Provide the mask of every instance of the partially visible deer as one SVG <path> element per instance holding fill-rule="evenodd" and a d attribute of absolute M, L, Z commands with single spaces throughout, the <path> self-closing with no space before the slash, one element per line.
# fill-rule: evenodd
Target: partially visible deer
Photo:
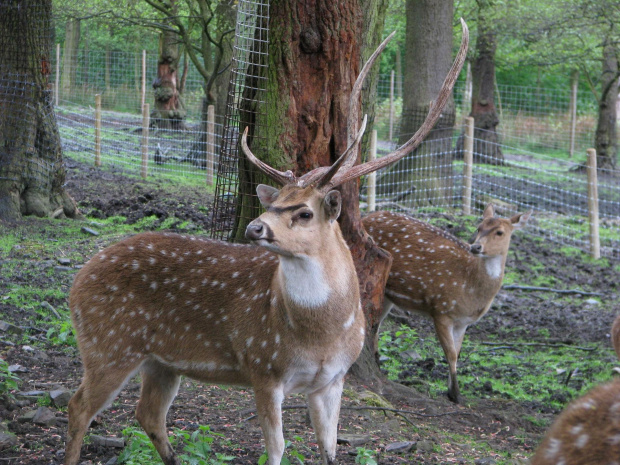
<path fill-rule="evenodd" d="M 173 234 L 143 233 L 122 241 L 98 253 L 77 274 L 70 295 L 70 307 L 84 368 L 84 379 L 69 404 L 69 422 L 65 464 L 77 465 L 82 441 L 91 419 L 111 402 L 134 373 L 141 373 L 142 387 L 136 415 L 166 465 L 180 464 L 166 434 L 165 419 L 183 375 L 207 382 L 248 385 L 254 388 L 259 421 L 264 435 L 270 465 L 280 464 L 284 449 L 281 412 L 282 398 L 293 391 L 305 393 L 324 465 L 334 463 L 336 451 L 336 434 L 344 376 L 364 345 L 365 319 L 360 303 L 359 285 L 352 257 L 337 222 L 342 200 L 335 187 L 397 161 L 416 147 L 438 120 L 464 61 L 468 42 L 468 29 L 463 22 L 463 41 L 455 62 L 423 126 L 410 141 L 385 158 L 354 167 L 366 119 L 358 132 L 361 82 L 387 41 L 382 44 L 361 71 L 351 94 L 347 151 L 330 167 L 320 167 L 299 178 L 292 173 L 275 170 L 257 159 L 247 145 L 247 127 L 240 142 L 247 157 L 260 169 L 284 187 L 280 190 L 261 184 L 256 190 L 266 212 L 247 226 L 246 237 L 260 248 Z"/>
<path fill-rule="evenodd" d="M 436 332 L 449 364 L 448 399 L 457 403 L 461 400 L 456 373 L 457 361 L 467 327 L 481 318 L 489 309 L 494 298 L 501 286 L 512 233 L 525 225 L 531 213 L 519 214 L 509 219 L 495 218 L 493 205 L 489 204 L 484 210 L 482 223 L 478 227 L 474 242 L 471 246 L 444 231 L 425 222 L 400 214 L 383 211 L 372 213 L 363 218 L 364 227 L 377 243 L 392 254 L 393 262 L 386 286 L 384 304 L 384 318 L 393 306 L 427 315 L 433 319 Z"/>
<path fill-rule="evenodd" d="M 558 417 L 546 434 L 530 462 L 531 465 L 605 465 L 620 464 L 620 378 L 596 387 L 580 398 L 572 402 Z M 620 358 L 620 316 L 618 316 L 612 327 L 612 342 L 616 353 Z"/>

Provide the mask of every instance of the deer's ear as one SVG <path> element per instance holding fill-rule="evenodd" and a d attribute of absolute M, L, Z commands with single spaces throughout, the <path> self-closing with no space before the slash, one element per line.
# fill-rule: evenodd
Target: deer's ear
<path fill-rule="evenodd" d="M 510 218 L 510 220 L 512 224 L 514 229 L 519 229 L 525 226 L 532 213 L 532 210 L 528 211 L 528 212 L 516 215 Z"/>
<path fill-rule="evenodd" d="M 493 218 L 495 213 L 495 208 L 493 204 L 491 203 L 489 203 L 485 208 L 484 212 L 483 213 L 483 219 Z"/>
<path fill-rule="evenodd" d="M 263 184 L 259 184 L 256 189 L 257 194 L 261 203 L 263 207 L 267 208 L 278 198 L 280 191 L 276 188 Z"/>
<path fill-rule="evenodd" d="M 331 223 L 339 217 L 341 209 L 341 196 L 340 192 L 336 190 L 333 190 L 328 192 L 324 199 L 324 205 L 325 211 Z"/>

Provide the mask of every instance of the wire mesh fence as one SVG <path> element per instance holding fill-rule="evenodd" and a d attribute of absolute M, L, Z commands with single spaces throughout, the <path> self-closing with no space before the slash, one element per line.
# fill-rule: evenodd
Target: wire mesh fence
<path fill-rule="evenodd" d="M 536 213 L 531 232 L 555 242 L 588 250 L 587 178 L 582 163 L 585 158 L 585 150 L 593 144 L 596 121 L 596 101 L 585 92 L 577 94 L 575 127 L 571 141 L 571 88 L 562 90 L 498 84 L 496 91 L 496 104 L 500 119 L 498 146 L 506 158 L 502 165 L 484 163 L 484 153 L 473 167 L 472 204 L 475 212 L 481 212 L 488 200 L 500 203 L 499 212 L 523 211 L 532 207 Z M 152 81 L 156 78 L 157 52 L 146 52 L 146 76 L 142 75 L 142 52 L 81 51 L 75 61 L 71 87 L 63 88 L 62 73 L 71 71 L 64 67 L 61 54 L 52 58 L 52 83 L 57 71 L 59 106 L 56 110 L 65 156 L 94 162 L 95 93 L 102 94 L 101 152 L 103 165 L 120 167 L 136 174 L 140 172 L 141 142 L 140 90 L 142 78 L 146 81 L 146 101 L 153 101 Z M 215 236 L 225 238 L 240 211 L 235 198 L 239 185 L 249 177 L 238 170 L 243 167 L 237 155 L 239 128 L 258 119 L 265 82 L 256 69 L 266 65 L 268 5 L 260 0 L 240 1 L 231 81 L 226 98 L 230 114 L 217 116 L 213 131 L 215 142 L 209 150 L 214 154 L 217 172 L 216 207 L 221 212 L 213 217 L 220 220 Z M 437 138 L 427 142 L 398 166 L 378 173 L 377 190 L 378 208 L 396 209 L 414 214 L 421 209 L 442 208 L 460 211 L 463 186 L 463 161 L 458 157 L 457 142 L 462 130 L 460 123 L 469 110 L 465 82 L 458 82 L 454 92 L 457 124 L 452 136 Z M 149 137 L 149 175 L 205 177 L 203 159 L 189 156 L 193 147 L 207 136 L 201 123 L 202 78 L 190 63 L 183 96 L 189 115 L 185 130 L 151 130 Z M 616 173 L 599 169 L 599 197 L 602 255 L 620 258 L 620 195 Z M 380 78 L 375 126 L 379 134 L 379 154 L 393 148 L 400 135 L 403 88 L 398 79 L 387 75 Z M 361 199 L 366 202 L 366 187 L 362 184 Z M 571 142 L 574 146 L 574 157 L 567 156 Z M 253 137 L 262 137 L 258 127 Z"/>
<path fill-rule="evenodd" d="M 481 214 L 486 204 L 493 201 L 499 213 L 506 216 L 532 209 L 534 213 L 532 224 L 528 228 L 528 232 L 561 245 L 572 246 L 588 252 L 591 246 L 588 218 L 588 180 L 585 166 L 577 161 L 556 158 L 519 147 L 500 144 L 505 160 L 503 164 L 498 164 L 483 153 L 473 153 L 479 160 L 472 168 L 472 213 Z M 451 138 L 426 141 L 414 154 L 408 155 L 406 161 L 385 169 L 377 174 L 376 189 L 376 208 L 403 212 L 415 216 L 417 212 L 438 209 L 460 212 L 463 207 L 464 177 L 463 160 L 457 158 L 459 152 L 445 147 L 455 147 L 458 135 Z M 617 172 L 598 169 L 598 189 L 600 228 L 601 256 L 620 259 L 620 188 Z M 378 156 L 396 148 L 394 143 L 383 142 L 379 145 Z M 368 202 L 367 185 L 363 183 L 360 196 L 363 202 Z"/>
<path fill-rule="evenodd" d="M 213 122 L 214 133 L 205 133 L 202 129 L 202 125 L 198 122 L 182 130 L 150 130 L 148 141 L 149 174 L 153 175 L 172 176 L 177 175 L 204 178 L 206 183 L 206 163 L 207 155 L 211 155 L 215 161 L 215 172 L 219 161 L 221 124 Z M 115 112 L 103 112 L 101 119 L 100 145 L 101 163 L 104 167 L 115 167 L 137 175 L 141 173 L 142 165 L 142 141 L 143 121 L 142 116 Z M 96 113 L 94 108 L 83 108 L 79 111 L 60 107 L 56 112 L 64 155 L 73 159 L 95 164 L 96 142 L 95 131 Z M 196 143 L 205 145 L 200 149 L 201 156 L 195 156 Z M 203 142 L 210 134 L 215 141 L 211 146 Z"/>
<path fill-rule="evenodd" d="M 500 121 L 498 130 L 502 135 L 502 142 L 508 145 L 514 145 L 548 154 L 569 153 L 571 146 L 571 133 L 574 140 L 572 144 L 574 153 L 585 153 L 586 148 L 592 147 L 596 125 L 597 105 L 595 97 L 589 92 L 576 93 L 575 123 L 573 129 L 570 107 L 572 89 L 568 86 L 564 89 L 551 89 L 538 86 L 518 86 L 498 84 L 495 93 L 495 103 Z M 381 75 L 378 86 L 378 99 L 376 123 L 379 140 L 389 140 L 390 126 L 393 127 L 392 135 L 399 134 L 402 110 L 402 84 L 397 76 Z M 454 95 L 457 111 L 457 120 L 462 120 L 469 112 L 471 108 L 465 81 L 456 82 Z"/>

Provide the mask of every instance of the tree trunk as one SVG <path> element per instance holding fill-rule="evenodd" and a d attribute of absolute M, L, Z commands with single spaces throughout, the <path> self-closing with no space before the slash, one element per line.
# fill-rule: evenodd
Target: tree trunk
<path fill-rule="evenodd" d="M 178 89 L 179 81 L 178 70 L 180 61 L 179 44 L 178 35 L 173 31 L 164 31 L 160 33 L 159 50 L 159 54 L 157 72 L 157 77 L 152 85 L 154 90 L 155 107 L 151 113 L 152 123 L 153 125 L 162 129 L 183 129 L 186 112 Z"/>
<path fill-rule="evenodd" d="M 299 175 L 317 167 L 332 164 L 347 147 L 347 127 L 349 94 L 360 70 L 362 38 L 365 34 L 362 12 L 377 8 L 384 2 L 349 0 L 320 0 L 310 3 L 291 0 L 277 0 L 270 4 L 269 61 L 266 108 L 259 110 L 249 105 L 241 110 L 241 130 L 246 124 L 255 122 L 256 137 L 252 141 L 252 151 L 270 165 L 281 170 L 290 169 Z M 345 238 L 349 244 L 358 273 L 363 306 L 367 319 L 367 346 L 354 371 L 359 376 L 373 378 L 380 374 L 375 359 L 377 334 L 382 315 L 383 291 L 391 263 L 390 255 L 376 246 L 361 225 L 358 196 L 359 182 L 353 181 L 342 186 L 343 208 L 339 221 Z M 242 159 L 239 179 L 241 207 L 237 213 L 248 220 L 256 217 L 259 210 L 251 210 L 258 172 Z M 373 36 L 368 38 L 368 48 L 380 35 L 382 15 L 366 23 Z M 244 102 L 252 98 L 256 83 L 248 82 Z M 237 238 L 245 228 L 242 218 L 236 226 Z"/>
<path fill-rule="evenodd" d="M 64 50 L 61 79 L 62 96 L 68 99 L 71 94 L 72 88 L 75 84 L 76 77 L 77 63 L 81 30 L 81 23 L 79 19 L 68 19 L 66 24 Z"/>
<path fill-rule="evenodd" d="M 603 48 L 603 55 L 601 85 L 602 91 L 599 103 L 599 110 L 597 127 L 595 137 L 595 145 L 597 156 L 597 168 L 602 169 L 615 170 L 617 165 L 617 155 L 618 151 L 617 134 L 617 120 L 616 103 L 618 99 L 619 88 L 618 83 L 619 71 L 618 58 L 616 54 L 616 47 L 612 42 L 607 40 Z"/>
<path fill-rule="evenodd" d="M 408 0 L 406 6 L 407 21 L 403 103 L 399 141 L 399 145 L 405 143 L 421 125 L 428 114 L 430 102 L 435 99 L 452 63 L 452 39 L 453 1 L 419 0 Z M 399 203 L 412 207 L 427 205 L 444 205 L 451 200 L 452 180 L 452 136 L 455 119 L 455 108 L 454 101 L 451 97 L 439 121 L 422 146 L 395 164 L 382 178 L 381 184 L 387 187 L 379 190 L 380 195 L 391 194 L 401 197 Z"/>
<path fill-rule="evenodd" d="M 0 29 L 3 35 L 3 45 L 0 49 L 0 138 L 0 220 L 18 219 L 23 215 L 63 217 L 75 217 L 79 214 L 75 202 L 63 189 L 65 177 L 59 135 L 53 110 L 49 79 L 51 71 L 50 60 L 52 49 L 51 0 L 5 0 L 0 5 Z"/>
<path fill-rule="evenodd" d="M 499 122 L 494 101 L 495 79 L 495 65 L 494 61 L 496 49 L 496 34 L 487 16 L 494 0 L 478 0 L 478 34 L 475 47 L 475 55 L 472 68 L 472 108 L 470 116 L 474 117 L 474 161 L 478 163 L 497 164 L 503 164 L 504 158 L 498 140 L 496 129 Z M 462 149 L 462 137 L 459 142 L 459 149 Z"/>
<path fill-rule="evenodd" d="M 215 106 L 216 123 L 224 124 L 223 118 L 226 113 L 228 85 L 229 85 L 233 53 L 232 42 L 234 35 L 226 32 L 235 28 L 236 16 L 236 11 L 231 3 L 221 2 L 216 6 L 217 27 L 215 33 L 216 37 L 224 37 L 220 48 L 216 47 L 211 41 L 206 33 L 203 33 L 201 46 L 204 66 L 210 76 L 216 75 L 213 80 L 205 81 L 203 88 L 205 93 L 202 103 L 200 133 L 197 140 L 193 143 L 187 158 L 197 165 L 206 166 L 206 157 L 207 109 L 210 104 Z M 216 133 L 215 143 L 218 147 L 221 143 Z M 214 59 L 214 55 L 221 54 L 221 60 Z M 219 62 L 219 69 L 215 69 Z"/>

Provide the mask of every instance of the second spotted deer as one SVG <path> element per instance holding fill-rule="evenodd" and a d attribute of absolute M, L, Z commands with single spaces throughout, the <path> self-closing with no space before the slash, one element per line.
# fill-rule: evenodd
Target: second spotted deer
<path fill-rule="evenodd" d="M 370 214 L 363 219 L 364 226 L 377 243 L 393 255 L 393 263 L 386 286 L 384 305 L 384 315 L 388 314 L 393 306 L 427 315 L 433 319 L 437 335 L 449 364 L 448 398 L 454 402 L 459 402 L 460 394 L 456 373 L 457 361 L 467 327 L 481 318 L 489 309 L 493 300 L 501 286 L 512 233 L 526 224 L 531 212 L 516 215 L 510 218 L 494 218 L 494 206 L 490 203 L 484 210 L 482 223 L 478 227 L 475 239 L 471 246 L 450 234 L 425 222 L 400 214 L 382 211 Z"/>

